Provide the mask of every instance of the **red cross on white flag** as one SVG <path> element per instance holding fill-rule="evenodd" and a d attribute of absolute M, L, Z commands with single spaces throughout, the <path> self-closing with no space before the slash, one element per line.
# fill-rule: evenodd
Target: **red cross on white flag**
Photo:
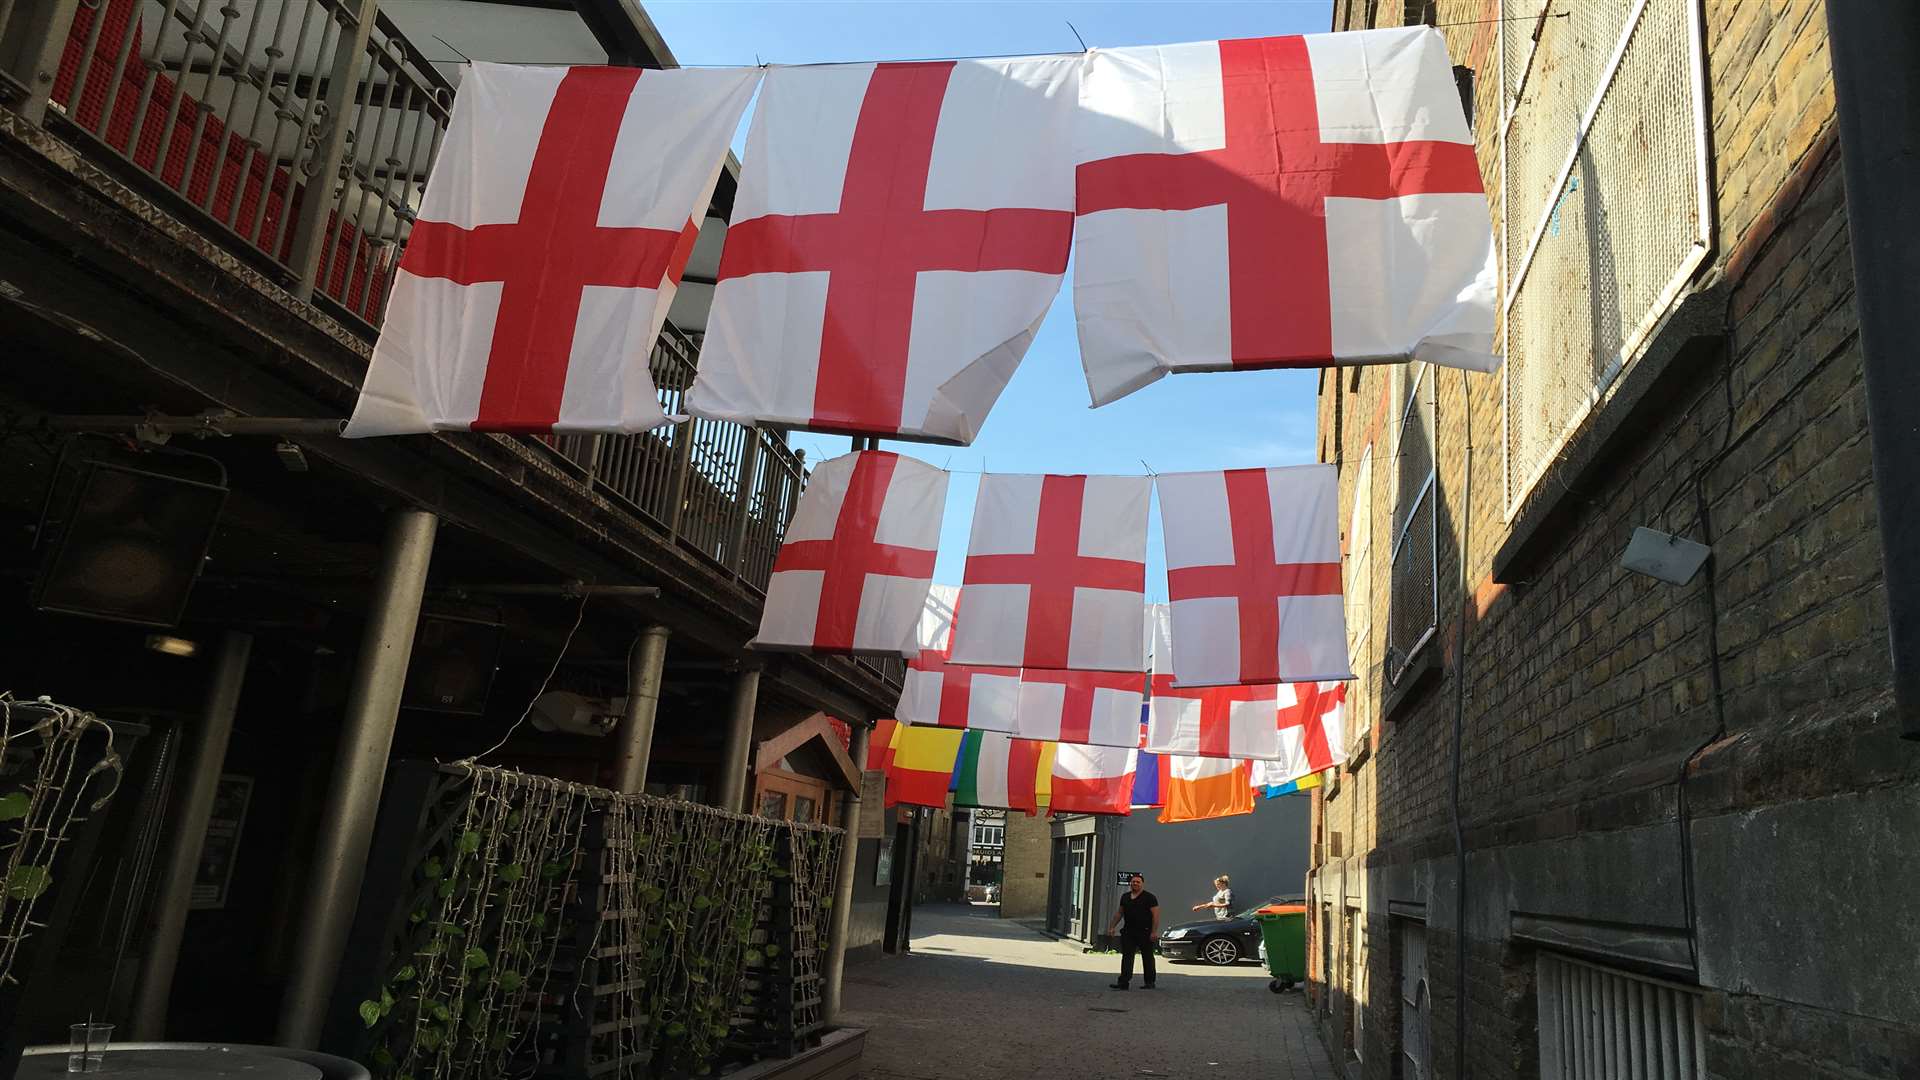
<path fill-rule="evenodd" d="M 1344 762 L 1348 756 L 1345 721 L 1347 684 L 1343 682 L 1317 682 L 1281 686 L 1279 721 L 1284 778 L 1272 782 L 1285 783 Z"/>
<path fill-rule="evenodd" d="M 1076 132 L 1077 196 L 1075 304 L 1083 360 L 1094 404 L 1105 404 L 1172 372 L 1420 360 L 1491 371 L 1496 280 L 1488 204 L 1442 35 L 1430 27 L 1095 50 L 1088 57 Z"/>
<path fill-rule="evenodd" d="M 913 458 L 871 449 L 831 459 L 814 468 L 775 559 L 756 647 L 820 652 L 901 655 L 917 652 L 916 634 L 928 597 L 949 474 Z"/>
<path fill-rule="evenodd" d="M 1138 747 L 1140 735 L 1140 717 L 1147 677 L 1140 673 L 1104 672 L 1029 668 L 1020 672 L 1019 701 L 1015 731 L 1020 737 L 1070 744 L 1084 744 L 1115 747 Z"/>
<path fill-rule="evenodd" d="M 1154 676 L 1146 748 L 1149 752 L 1201 757 L 1228 757 L 1245 760 L 1277 759 L 1282 756 L 1277 707 L 1278 689 L 1276 685 L 1175 688 L 1171 675 Z"/>
<path fill-rule="evenodd" d="M 988 475 L 981 479 L 963 579 L 967 597 L 967 613 L 956 622 L 953 653 L 956 662 L 1084 671 L 1144 671 L 1143 626 L 1147 521 L 1152 482 L 1147 477 Z"/>
<path fill-rule="evenodd" d="M 959 587 L 935 584 L 930 591 L 918 638 L 918 655 L 909 660 L 895 716 L 902 723 L 963 728 L 1010 733 L 1015 731 L 1021 672 L 1016 668 L 962 665 L 949 662 L 951 626 L 959 607 Z"/>
<path fill-rule="evenodd" d="M 1330 464 L 1159 475 L 1156 479 L 1167 559 L 1172 641 L 1170 668 L 1177 684 L 1185 687 L 1350 679 L 1340 559 L 1337 470 Z M 1166 670 L 1168 662 L 1156 659 L 1156 670 Z"/>
<path fill-rule="evenodd" d="M 405 250 L 362 394 L 344 434 L 362 436 L 461 430 L 522 432 L 641 431 L 666 423 L 648 363 L 715 184 L 727 144 L 759 78 L 757 69 L 678 69 L 527 67 L 477 63 L 463 77 L 447 134 Z"/>
<path fill-rule="evenodd" d="M 760 93 L 699 367 L 687 408 L 699 416 L 845 432 L 969 442 L 1021 360 L 1065 273 L 1072 228 L 1073 180 L 1069 144 L 1081 59 L 1070 57 L 772 68 Z"/>

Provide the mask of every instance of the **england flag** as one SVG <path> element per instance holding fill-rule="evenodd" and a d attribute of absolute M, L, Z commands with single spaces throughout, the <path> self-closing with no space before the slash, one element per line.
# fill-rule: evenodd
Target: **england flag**
<path fill-rule="evenodd" d="M 668 423 L 647 362 L 679 283 L 735 127 L 760 77 L 757 68 L 651 70 L 623 67 L 531 67 L 476 63 L 464 74 L 442 147 L 407 244 L 361 395 L 344 433 L 351 437 L 461 430 L 513 432 L 636 432 Z"/>
<path fill-rule="evenodd" d="M 1424 360 L 1486 372 L 1498 366 L 1492 351 L 1497 275 L 1482 174 L 1441 33 L 1429 26 L 1342 33 L 1094 50 L 1088 55 L 1076 130 L 1077 194 L 1075 305 L 1083 362 L 1094 405 L 1105 404 L 1173 372 Z"/>
<path fill-rule="evenodd" d="M 759 98 L 689 410 L 697 416 L 833 431 L 969 443 L 1022 359 L 1065 273 L 1073 221 L 1073 173 L 1069 145 L 1081 60 L 1075 57 L 773 67 Z"/>

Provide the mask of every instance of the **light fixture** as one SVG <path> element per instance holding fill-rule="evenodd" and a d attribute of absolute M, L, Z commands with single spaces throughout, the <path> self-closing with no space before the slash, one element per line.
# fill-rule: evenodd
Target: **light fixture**
<path fill-rule="evenodd" d="M 1712 550 L 1706 545 L 1646 527 L 1636 527 L 1620 563 L 1625 569 L 1650 576 L 1675 585 L 1684 585 L 1690 582 L 1704 564 Z"/>
<path fill-rule="evenodd" d="M 153 634 L 146 637 L 146 644 L 149 649 L 168 655 L 180 657 L 192 657 L 198 652 L 198 644 L 192 640 L 166 635 Z"/>
<path fill-rule="evenodd" d="M 301 448 L 292 441 L 283 439 L 275 445 L 274 450 L 286 471 L 294 473 L 304 473 L 308 471 L 309 465 Z"/>

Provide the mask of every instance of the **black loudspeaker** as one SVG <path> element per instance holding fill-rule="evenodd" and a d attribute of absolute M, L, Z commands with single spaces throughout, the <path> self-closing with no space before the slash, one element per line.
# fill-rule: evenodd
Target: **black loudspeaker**
<path fill-rule="evenodd" d="M 57 468 L 38 536 L 45 549 L 33 600 L 37 609 L 159 627 L 171 627 L 179 622 L 202 566 L 227 493 L 224 470 L 214 459 L 193 454 L 135 455 L 96 451 L 80 460 L 64 460 Z"/>
<path fill-rule="evenodd" d="M 407 708 L 463 715 L 482 715 L 497 665 L 502 633 L 500 624 L 479 619 L 423 614 L 419 621 L 401 704 Z"/>

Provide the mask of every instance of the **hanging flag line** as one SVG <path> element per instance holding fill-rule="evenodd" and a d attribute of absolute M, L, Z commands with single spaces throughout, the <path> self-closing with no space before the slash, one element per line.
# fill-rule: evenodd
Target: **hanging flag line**
<path fill-rule="evenodd" d="M 1267 799 L 1320 786 L 1327 767 L 1303 773 L 1269 762 L 1159 755 L 1131 748 L 1092 747 L 1024 739 L 987 731 L 956 731 L 883 724 L 888 743 L 870 756 L 867 769 L 883 773 L 885 805 L 1002 809 L 1034 816 L 1068 813 L 1124 816 L 1141 807 L 1159 807 L 1161 822 L 1202 820 L 1252 812 L 1256 791 Z"/>
<path fill-rule="evenodd" d="M 925 723 L 986 727 L 967 718 L 983 708 L 999 718 L 1000 730 L 1084 742 L 1127 741 L 1127 719 L 1142 699 L 1150 641 L 1171 689 L 1349 680 L 1336 468 L 1321 464 L 1134 477 L 990 474 L 982 478 L 964 567 L 965 618 L 956 591 L 931 584 L 949 475 L 932 465 L 888 451 L 860 450 L 816 465 L 775 559 L 759 631 L 751 645 L 757 649 L 906 657 L 912 663 L 901 711 Z M 1157 490 L 1168 571 L 1165 615 L 1148 623 L 1145 573 L 1149 505 Z"/>
<path fill-rule="evenodd" d="M 1497 274 L 1482 174 L 1441 33 L 1430 26 L 1038 55 L 906 62 L 662 70 L 474 64 L 463 81 L 395 282 L 348 437 L 449 430 L 636 433 L 693 416 L 749 424 L 969 445 L 1017 370 L 1078 249 L 1073 292 L 1081 358 L 1095 406 L 1174 373 L 1422 361 L 1491 372 Z M 695 379 L 682 401 L 660 394 L 647 362 L 694 250 L 730 135 L 758 91 L 731 219 L 720 239 Z"/>

